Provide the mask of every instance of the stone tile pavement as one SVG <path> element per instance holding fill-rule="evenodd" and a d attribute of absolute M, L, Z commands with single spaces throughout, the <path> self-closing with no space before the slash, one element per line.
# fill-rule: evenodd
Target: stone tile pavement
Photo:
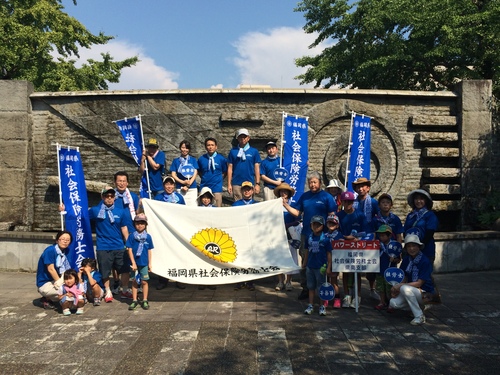
<path fill-rule="evenodd" d="M 328 316 L 310 315 L 304 315 L 305 302 L 297 299 L 298 283 L 294 292 L 274 292 L 274 280 L 267 279 L 256 282 L 256 291 L 242 290 L 234 291 L 231 285 L 219 286 L 217 290 L 199 290 L 192 284 L 182 291 L 171 285 L 161 291 L 151 290 L 151 308 L 148 312 L 141 309 L 131 312 L 127 310 L 128 302 L 117 300 L 99 307 L 87 306 L 83 316 L 63 317 L 59 312 L 39 308 L 34 274 L 0 272 L 0 374 L 186 374 L 491 374 L 496 373 L 500 364 L 500 271 L 435 275 L 443 297 L 443 303 L 426 311 L 427 324 L 416 327 L 409 325 L 411 318 L 405 311 L 391 314 L 374 310 L 375 301 L 369 299 L 364 279 L 361 307 L 357 315 L 353 309 L 328 310 Z"/>

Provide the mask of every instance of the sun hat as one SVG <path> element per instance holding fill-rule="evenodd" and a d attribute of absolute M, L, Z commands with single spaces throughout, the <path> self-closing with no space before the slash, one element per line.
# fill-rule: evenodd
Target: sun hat
<path fill-rule="evenodd" d="M 414 203 L 414 198 L 415 194 L 419 194 L 423 195 L 426 199 L 426 205 L 427 209 L 432 209 L 433 203 L 433 201 L 430 195 L 426 190 L 422 189 L 415 189 L 408 194 L 407 199 L 408 204 L 413 208 L 415 208 Z"/>
<path fill-rule="evenodd" d="M 290 197 L 292 197 L 295 193 L 295 189 L 291 187 L 288 183 L 282 182 L 281 184 L 277 186 L 274 190 L 274 195 L 277 197 L 281 196 L 280 195 L 280 191 L 282 190 L 286 190 L 290 192 Z"/>
<path fill-rule="evenodd" d="M 371 181 L 368 179 L 364 177 L 362 177 L 357 179 L 352 183 L 353 187 L 354 185 L 358 185 L 367 184 L 365 185 L 371 186 Z"/>
<path fill-rule="evenodd" d="M 424 245 L 421 243 L 419 238 L 417 235 L 413 234 L 408 234 L 404 239 L 404 243 L 405 245 L 409 243 L 414 243 L 419 245 L 420 246 Z"/>
<path fill-rule="evenodd" d="M 336 179 L 332 179 L 328 181 L 330 182 L 329 183 L 327 187 L 325 188 L 338 188 L 342 189 L 338 180 Z"/>
<path fill-rule="evenodd" d="M 197 199 L 199 199 L 204 195 L 208 193 L 209 193 L 213 200 L 214 196 L 211 189 L 208 187 L 203 187 L 200 191 L 199 195 L 198 195 Z"/>

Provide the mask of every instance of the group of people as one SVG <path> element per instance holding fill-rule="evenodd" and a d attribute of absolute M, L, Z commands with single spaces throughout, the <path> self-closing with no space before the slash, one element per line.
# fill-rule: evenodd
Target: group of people
<path fill-rule="evenodd" d="M 167 173 L 166 158 L 156 139 L 149 139 L 142 154 L 139 172 L 147 176 L 152 199 L 168 203 L 194 205 L 202 207 L 222 207 L 223 182 L 227 177 L 227 192 L 234 197 L 234 206 L 258 203 L 253 196 L 259 193 L 262 180 L 264 200 L 283 199 L 284 222 L 289 234 L 290 253 L 296 264 L 302 266 L 300 273 L 301 292 L 298 298 L 310 300 L 305 313 L 312 314 L 314 298 L 319 287 L 325 279 L 321 272 L 323 265 L 335 290 L 334 308 L 353 307 L 361 300 L 353 300 L 353 273 L 342 274 L 344 296 L 341 303 L 338 281 L 339 274 L 331 272 L 331 241 L 340 239 L 349 240 L 372 239 L 377 236 L 381 243 L 381 263 L 380 274 L 366 274 L 372 296 L 380 300 L 377 309 L 411 308 L 415 317 L 412 323 L 424 323 L 425 318 L 421 309 L 422 299 L 416 291 L 434 292 L 431 275 L 435 251 L 433 235 L 437 227 L 437 219 L 432 210 L 432 200 L 428 192 L 419 188 L 408 195 L 408 202 L 412 209 L 403 226 L 400 219 L 390 211 L 393 203 L 390 194 L 382 194 L 377 201 L 369 195 L 371 182 L 363 177 L 353 182 L 353 187 L 357 195 L 343 189 L 337 180 L 331 180 L 324 191 L 320 173 L 310 172 L 307 177 L 308 189 L 295 203 L 289 203 L 296 191 L 278 178 L 274 172 L 281 164 L 276 143 L 271 141 L 266 144 L 267 157 L 262 160 L 258 150 L 250 146 L 250 135 L 247 129 L 239 129 L 235 135 L 237 146 L 231 149 L 227 158 L 217 153 L 217 139 L 205 138 L 206 153 L 197 159 L 190 155 L 191 145 L 186 139 L 179 144 L 180 156 L 173 160 Z M 100 301 L 113 302 L 113 294 L 119 294 L 121 298 L 133 300 L 128 309 L 149 308 L 148 292 L 154 241 L 147 232 L 147 218 L 143 213 L 139 197 L 128 189 L 128 172 L 120 171 L 114 175 L 115 188 L 106 186 L 101 192 L 102 202 L 89 209 L 90 219 L 95 223 L 97 243 L 95 260 L 85 258 L 79 270 L 71 270 L 65 253 L 74 235 L 64 230 L 56 234 L 56 243 L 45 250 L 40 258 L 37 271 L 37 285 L 44 307 L 53 308 L 59 303 L 65 316 L 73 310 L 78 314 L 83 313 L 83 302 L 88 301 L 99 307 Z M 403 282 L 390 288 L 383 279 L 383 268 L 400 263 L 403 241 L 407 255 L 400 266 L 407 276 Z M 276 290 L 292 291 L 291 274 L 279 275 Z M 246 288 L 254 291 L 252 281 L 235 285 L 235 290 Z M 169 280 L 160 276 L 157 289 L 165 288 Z M 326 315 L 327 301 L 321 301 L 319 315 Z M 182 283 L 176 283 L 177 288 L 186 288 Z M 138 295 L 142 290 L 143 298 L 139 302 Z M 114 285 L 109 282 L 113 275 Z"/>

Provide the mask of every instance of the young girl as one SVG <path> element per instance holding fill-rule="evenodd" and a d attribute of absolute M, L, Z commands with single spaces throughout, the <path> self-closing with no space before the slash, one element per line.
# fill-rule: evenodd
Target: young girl
<path fill-rule="evenodd" d="M 64 283 L 59 289 L 58 295 L 59 301 L 62 307 L 64 316 L 68 316 L 71 315 L 71 309 L 75 307 L 77 308 L 76 314 L 83 314 L 84 310 L 84 299 L 83 295 L 84 291 L 83 285 L 81 284 L 79 279 L 78 274 L 75 270 L 69 269 L 64 272 L 63 277 Z"/>
<path fill-rule="evenodd" d="M 198 173 L 197 171 L 199 167 L 197 160 L 195 157 L 190 156 L 191 146 L 190 142 L 186 140 L 182 140 L 179 145 L 180 157 L 173 160 L 170 169 L 171 175 L 175 181 L 177 192 L 182 195 L 187 205 L 192 206 L 196 206 L 197 186 L 196 178 Z"/>
<path fill-rule="evenodd" d="M 200 193 L 197 198 L 198 206 L 206 208 L 216 207 L 218 206 L 214 205 L 215 197 L 212 191 L 209 187 L 203 187 L 200 192 Z M 198 290 L 205 290 L 206 287 L 211 290 L 216 290 L 217 287 L 214 285 L 198 285 Z"/>
<path fill-rule="evenodd" d="M 145 311 L 149 309 L 148 295 L 149 287 L 148 282 L 150 278 L 149 273 L 152 269 L 151 265 L 152 255 L 151 251 L 153 250 L 154 246 L 151 236 L 146 231 L 147 223 L 147 219 L 146 215 L 141 213 L 135 216 L 134 221 L 134 225 L 136 229 L 135 233 L 130 234 L 125 245 L 127 249 L 131 262 L 131 277 L 133 278 L 132 289 L 132 296 L 133 300 L 129 307 L 129 310 L 133 310 L 139 305 L 137 295 L 139 286 L 135 276 L 136 270 L 140 275 L 141 283 L 143 290 L 143 296 L 142 307 Z"/>

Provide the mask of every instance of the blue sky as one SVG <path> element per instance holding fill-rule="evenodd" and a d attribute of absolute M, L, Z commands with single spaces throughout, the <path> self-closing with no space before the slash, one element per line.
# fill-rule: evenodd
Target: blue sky
<path fill-rule="evenodd" d="M 141 61 L 136 67 L 123 70 L 120 84 L 110 84 L 110 90 L 154 89 L 237 88 L 240 84 L 253 85 L 269 85 L 274 88 L 285 88 L 312 87 L 312 85 L 302 86 L 292 78 L 305 70 L 295 67 L 294 58 L 320 53 L 320 49 L 309 50 L 308 46 L 313 42 L 315 36 L 306 34 L 301 30 L 305 22 L 303 14 L 293 11 L 298 1 L 282 0 L 119 0 L 79 0 L 75 7 L 71 0 L 63 0 L 64 11 L 78 20 L 95 34 L 101 32 L 116 38 L 104 46 L 88 50 L 80 49 L 80 55 L 83 60 L 90 58 L 99 59 L 100 52 L 109 52 L 117 60 L 137 55 Z"/>

